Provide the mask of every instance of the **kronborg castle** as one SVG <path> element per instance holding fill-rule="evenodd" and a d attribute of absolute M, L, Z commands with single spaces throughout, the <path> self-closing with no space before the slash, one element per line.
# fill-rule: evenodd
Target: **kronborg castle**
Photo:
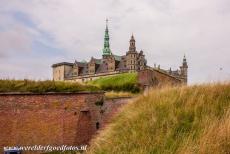
<path fill-rule="evenodd" d="M 140 83 L 144 86 L 154 85 L 164 83 L 176 84 L 180 83 L 187 84 L 187 73 L 188 67 L 187 62 L 185 56 L 184 56 L 182 64 L 179 69 L 174 71 L 170 69 L 166 70 L 162 69 L 159 65 L 157 66 L 151 67 L 147 65 L 147 61 L 145 58 L 144 52 L 142 50 L 138 52 L 136 49 L 135 40 L 134 36 L 132 35 L 129 42 L 129 48 L 127 52 L 124 52 L 124 55 L 120 56 L 116 55 L 112 53 L 110 47 L 109 39 L 108 20 L 106 26 L 104 37 L 104 47 L 102 51 L 102 58 L 98 59 L 93 57 L 92 56 L 89 62 L 80 62 L 76 60 L 72 63 L 66 62 L 57 63 L 52 65 L 53 71 L 53 80 L 58 81 L 74 81 L 83 82 L 93 80 L 101 77 L 110 76 L 122 73 L 129 72 L 138 72 L 138 76 Z"/>

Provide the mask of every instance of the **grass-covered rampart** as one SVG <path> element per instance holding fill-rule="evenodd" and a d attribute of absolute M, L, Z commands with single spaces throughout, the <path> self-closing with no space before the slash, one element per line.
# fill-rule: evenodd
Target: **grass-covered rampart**
<path fill-rule="evenodd" d="M 84 85 L 74 82 L 57 82 L 48 80 L 46 81 L 40 81 L 22 80 L 0 80 L 0 91 L 1 93 L 12 92 L 31 92 L 36 93 L 55 92 L 71 92 L 90 91 L 96 91 L 101 90 L 97 87 L 92 85 Z"/>
<path fill-rule="evenodd" d="M 114 76 L 110 76 L 97 79 L 87 83 L 90 85 L 93 85 L 98 87 L 103 90 L 108 91 L 124 91 L 129 92 L 136 93 L 140 91 L 140 89 L 137 85 L 137 73 L 122 73 L 124 74 L 119 74 Z"/>
<path fill-rule="evenodd" d="M 147 94 L 141 96 L 125 106 L 119 114 L 114 118 L 112 123 L 104 130 L 92 141 L 90 150 L 87 152 L 94 154 L 175 154 L 230 154 L 230 83 L 227 84 L 214 84 L 185 87 L 179 87 L 159 89 L 152 90 Z"/>

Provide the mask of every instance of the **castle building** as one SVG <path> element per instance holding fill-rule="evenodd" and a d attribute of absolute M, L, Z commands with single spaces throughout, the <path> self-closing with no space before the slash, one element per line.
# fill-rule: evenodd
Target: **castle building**
<path fill-rule="evenodd" d="M 187 71 L 188 67 L 187 62 L 185 56 L 184 57 L 182 65 L 180 68 L 180 70 L 172 71 L 171 68 L 168 70 L 162 70 L 159 65 L 157 69 L 155 65 L 154 67 L 147 66 L 147 61 L 145 58 L 144 52 L 142 50 L 138 52 L 136 49 L 136 42 L 134 36 L 132 35 L 129 42 L 129 49 L 124 55 L 120 56 L 116 55 L 112 52 L 110 48 L 108 22 L 106 19 L 106 25 L 104 37 L 104 46 L 102 52 L 102 58 L 98 59 L 93 57 L 88 62 L 84 61 L 79 62 L 76 59 L 74 63 L 65 62 L 57 63 L 52 65 L 53 71 L 53 80 L 58 81 L 69 81 L 67 80 L 74 81 L 83 82 L 93 80 L 101 77 L 114 75 L 127 72 L 139 72 L 147 69 L 160 72 L 167 76 L 169 76 L 184 83 L 187 83 Z"/>

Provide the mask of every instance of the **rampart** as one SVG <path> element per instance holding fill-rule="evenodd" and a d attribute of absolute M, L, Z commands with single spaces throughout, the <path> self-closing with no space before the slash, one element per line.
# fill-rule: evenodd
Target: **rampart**
<path fill-rule="evenodd" d="M 101 111 L 101 105 L 104 100 L 104 92 L 82 92 L 78 93 L 47 93 L 43 94 L 25 93 L 0 93 L 0 147 L 8 146 L 23 145 L 72 145 L 87 144 L 100 126 L 103 125 Z"/>

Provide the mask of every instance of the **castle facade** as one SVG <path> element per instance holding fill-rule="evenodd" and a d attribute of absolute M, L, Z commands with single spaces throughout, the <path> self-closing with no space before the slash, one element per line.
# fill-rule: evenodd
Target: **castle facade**
<path fill-rule="evenodd" d="M 110 46 L 109 38 L 108 21 L 106 21 L 106 27 L 104 37 L 104 47 L 102 51 L 102 58 L 98 59 L 93 57 L 88 62 L 84 61 L 80 62 L 76 60 L 72 63 L 66 62 L 57 63 L 52 65 L 53 71 L 53 80 L 58 81 L 66 81 L 66 80 L 82 82 L 93 80 L 101 77 L 114 75 L 127 72 L 139 72 L 148 69 L 152 71 L 157 71 L 165 75 L 173 78 L 184 83 L 187 83 L 187 71 L 188 65 L 185 57 L 184 57 L 182 65 L 179 70 L 173 71 L 171 69 L 167 70 L 162 69 L 158 66 L 151 67 L 147 65 L 147 61 L 145 58 L 144 52 L 142 50 L 138 52 L 136 49 L 136 42 L 134 37 L 132 34 L 129 44 L 129 49 L 124 55 L 120 56 L 116 55 L 111 51 Z"/>

